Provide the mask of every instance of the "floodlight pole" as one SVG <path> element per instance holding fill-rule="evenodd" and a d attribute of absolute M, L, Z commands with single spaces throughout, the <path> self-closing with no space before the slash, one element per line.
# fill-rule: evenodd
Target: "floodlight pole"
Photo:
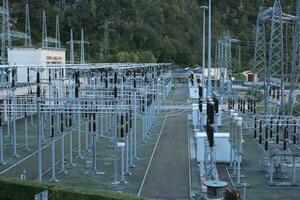
<path fill-rule="evenodd" d="M 207 96 L 212 96 L 212 90 L 211 92 L 212 87 L 212 83 L 211 70 L 211 36 L 212 32 L 211 29 L 212 31 L 211 22 L 211 0 L 209 0 L 209 21 L 208 38 L 208 83 L 207 92 Z"/>

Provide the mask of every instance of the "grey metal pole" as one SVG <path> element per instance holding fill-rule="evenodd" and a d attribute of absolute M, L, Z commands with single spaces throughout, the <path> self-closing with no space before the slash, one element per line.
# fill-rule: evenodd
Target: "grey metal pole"
<path fill-rule="evenodd" d="M 41 138 L 42 142 L 46 142 L 44 135 L 44 115 L 45 114 L 41 113 L 41 122 L 40 120 L 41 126 Z"/>
<path fill-rule="evenodd" d="M 14 106 L 12 110 L 13 114 L 12 113 L 13 117 L 13 128 L 12 126 L 13 130 L 13 156 L 17 158 L 20 156 L 17 153 L 17 143 L 16 128 L 16 117 L 15 106 Z M 16 101 L 15 97 L 14 92 L 13 90 L 13 105 L 17 105 L 16 104 Z"/>
<path fill-rule="evenodd" d="M 70 109 L 69 113 L 67 112 L 68 117 L 69 129 L 70 133 L 69 131 L 69 165 L 71 166 L 75 166 L 75 163 L 73 161 L 73 137 L 72 122 L 72 114 Z"/>
<path fill-rule="evenodd" d="M 269 174 L 270 172 L 269 177 L 269 184 L 273 184 L 273 158 L 271 155 L 270 160 L 271 158 L 270 163 L 270 168 L 269 171 L 270 169 Z"/>
<path fill-rule="evenodd" d="M 42 182 L 42 149 L 41 132 L 41 122 L 40 105 L 40 97 L 41 93 L 40 82 L 40 73 L 38 70 L 37 75 L 37 111 L 38 121 L 37 130 L 38 138 L 37 136 L 38 142 L 38 182 Z"/>
<path fill-rule="evenodd" d="M 114 159 L 114 180 L 112 183 L 112 184 L 114 187 L 120 183 L 118 180 L 118 168 L 119 170 L 118 163 L 118 121 L 117 119 L 118 115 L 117 111 L 118 113 L 118 87 L 117 89 L 118 76 L 117 72 L 115 72 L 114 77 L 114 105 L 113 120 L 112 120 L 114 125 L 113 128 L 114 128 L 113 132 L 114 136 L 114 154 L 115 152 Z M 122 156 L 123 158 L 123 155 Z"/>
<path fill-rule="evenodd" d="M 202 59 L 202 82 L 204 86 L 205 77 L 204 75 L 205 69 L 205 61 L 206 55 L 205 51 L 206 43 L 205 39 L 206 39 L 206 12 L 205 10 L 209 8 L 206 6 L 201 6 L 201 7 L 203 10 L 203 32 L 202 34 L 203 40 L 202 44 L 203 42 Z M 205 96 L 204 91 L 203 89 L 203 96 Z"/>
<path fill-rule="evenodd" d="M 3 136 L 2 125 L 1 123 L 0 130 L 0 164 L 5 165 L 6 164 L 4 160 L 3 144 Z"/>
<path fill-rule="evenodd" d="M 78 103 L 78 111 L 77 115 L 78 121 L 77 119 L 78 123 L 78 128 L 77 126 L 78 130 L 77 134 L 78 138 L 78 153 L 77 158 L 83 159 L 83 157 L 81 153 L 81 118 L 80 107 L 80 103 Z"/>
<path fill-rule="evenodd" d="M 295 156 L 293 156 L 292 161 L 293 159 L 292 173 L 293 171 L 292 180 L 292 184 L 296 185 L 296 169 Z"/>
<path fill-rule="evenodd" d="M 27 112 L 25 115 L 25 150 L 30 151 L 30 150 L 28 146 L 28 121 Z"/>
<path fill-rule="evenodd" d="M 60 124 L 61 131 L 60 129 L 61 135 L 61 169 L 60 173 L 63 174 L 67 174 L 67 171 L 65 169 L 64 156 L 65 158 L 65 148 L 64 150 L 65 146 L 64 141 L 65 137 L 64 132 L 64 125 L 63 112 L 62 110 L 60 119 L 61 121 L 61 126 Z"/>
<path fill-rule="evenodd" d="M 211 96 L 212 92 L 211 89 L 212 91 L 212 85 L 211 68 L 211 48 L 212 32 L 211 17 L 212 13 L 211 8 L 211 0 L 209 0 L 209 21 L 208 38 L 208 83 L 207 92 L 207 96 Z"/>
<path fill-rule="evenodd" d="M 104 135 L 104 122 L 103 124 L 104 120 L 103 119 L 104 115 L 102 113 L 100 116 L 100 132 L 101 130 L 100 136 L 103 137 Z"/>
<path fill-rule="evenodd" d="M 134 101 L 133 106 L 134 106 L 133 110 L 134 108 L 133 113 L 133 134 L 134 138 L 133 136 L 134 142 L 134 158 L 137 159 L 138 159 L 137 154 L 137 110 L 136 106 L 137 102 L 136 98 L 137 99 L 136 95 L 137 95 L 135 91 L 134 94 L 134 99 L 133 103 Z"/>
<path fill-rule="evenodd" d="M 97 170 L 97 146 L 96 148 L 97 142 L 97 135 L 95 129 L 95 118 L 93 121 L 93 132 L 92 136 L 93 142 L 93 171 L 95 175 L 104 175 L 105 173 L 106 172 L 102 171 L 101 172 Z"/>
<path fill-rule="evenodd" d="M 89 149 L 88 139 L 89 125 L 90 121 L 89 123 L 89 117 L 88 117 L 86 122 L 85 125 L 86 130 L 85 131 L 85 150 L 88 151 Z"/>
<path fill-rule="evenodd" d="M 56 175 L 55 162 L 55 138 L 53 137 L 51 142 L 51 146 L 52 162 L 52 178 L 48 181 L 53 183 L 57 183 L 60 182 L 56 179 Z"/>
<path fill-rule="evenodd" d="M 118 177 L 118 171 L 117 173 L 118 169 L 118 135 L 117 131 L 118 127 L 117 122 L 117 100 L 115 100 L 114 107 L 114 116 L 113 120 L 115 125 L 114 132 L 114 142 L 115 150 L 114 148 L 115 153 L 114 158 L 114 180 L 112 184 L 114 186 L 118 185 L 119 184 Z"/>

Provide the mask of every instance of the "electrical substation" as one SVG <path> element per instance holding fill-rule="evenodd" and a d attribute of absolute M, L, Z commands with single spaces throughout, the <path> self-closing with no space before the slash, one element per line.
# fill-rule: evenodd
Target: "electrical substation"
<path fill-rule="evenodd" d="M 2 16 L 0 83 L 0 178 L 12 178 L 25 182 L 98 190 L 108 190 L 134 194 L 140 197 L 155 199 L 246 199 L 298 199 L 300 155 L 299 108 L 300 86 L 299 82 L 300 70 L 300 0 L 293 14 L 285 14 L 279 0 L 275 0 L 274 4 L 267 8 L 261 8 L 258 12 L 253 53 L 253 69 L 246 81 L 236 81 L 233 77 L 233 62 L 241 64 L 241 48 L 243 41 L 227 33 L 222 34 L 216 39 L 214 59 L 212 57 L 212 0 L 208 1 L 208 6 L 202 6 L 203 16 L 203 32 L 203 47 L 202 64 L 197 68 L 175 69 L 172 63 L 91 63 L 86 61 L 85 50 L 90 43 L 85 36 L 84 29 L 70 29 L 70 40 L 62 42 L 60 38 L 60 25 L 59 16 L 55 16 L 55 37 L 48 37 L 47 12 L 42 11 L 42 38 L 41 45 L 33 46 L 31 37 L 30 4 L 25 5 L 25 32 L 11 30 L 11 20 L 8 0 L 4 0 L 0 12 Z M 292 56 L 286 59 L 285 48 L 292 48 Z M 24 46 L 13 46 L 14 41 L 24 41 Z M 59 8 L 65 10 L 64 1 L 58 1 Z M 106 50 L 109 45 L 109 36 L 106 30 Z M 109 29 L 110 22 L 106 20 L 104 28 Z"/>

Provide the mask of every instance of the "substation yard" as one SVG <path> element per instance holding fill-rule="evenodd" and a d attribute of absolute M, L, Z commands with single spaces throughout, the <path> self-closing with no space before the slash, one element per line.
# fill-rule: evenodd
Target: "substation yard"
<path fill-rule="evenodd" d="M 58 136 L 55 143 L 56 171 L 56 177 L 59 182 L 52 184 L 57 184 L 68 187 L 68 186 L 92 189 L 105 189 L 126 192 L 149 198 L 178 199 L 188 199 L 190 190 L 189 183 L 189 159 L 187 119 L 188 112 L 184 111 L 162 111 L 156 119 L 156 122 L 146 140 L 142 143 L 142 119 L 138 116 L 137 123 L 137 154 L 138 158 L 133 160 L 134 166 L 129 168 L 130 175 L 125 176 L 126 183 L 121 183 L 115 186 L 112 185 L 114 174 L 113 170 L 114 152 L 112 137 L 112 133 L 110 129 L 106 127 L 105 118 L 103 125 L 104 137 L 100 136 L 97 146 L 97 170 L 106 174 L 95 174 L 92 170 L 92 153 L 90 147 L 88 151 L 85 148 L 85 140 L 86 122 L 82 119 L 81 130 L 82 158 L 77 158 L 77 152 L 78 141 L 76 128 L 73 128 L 73 160 L 74 166 L 69 164 L 69 131 L 65 136 L 65 167 L 66 173 L 60 173 L 61 165 L 61 140 Z M 13 157 L 12 145 L 9 145 L 9 138 L 5 137 L 7 129 L 3 127 L 4 139 L 4 152 L 6 165 L 0 165 L 1 172 L 1 176 L 8 177 L 20 178 L 22 173 L 26 170 L 26 179 L 34 182 L 38 182 L 37 147 L 37 118 L 34 116 L 31 124 L 31 117 L 28 118 L 28 146 L 30 150 L 25 150 L 25 141 L 22 135 L 24 131 L 24 119 L 17 120 L 17 151 L 18 157 Z M 46 118 L 42 154 L 42 160 L 43 182 L 48 184 L 51 177 L 51 141 L 49 125 Z M 171 92 L 168 98 L 161 106 L 180 105 L 186 103 L 187 99 L 187 93 L 186 86 L 182 85 Z M 98 131 L 103 129 L 100 127 L 101 121 L 101 117 L 106 118 L 100 114 Z M 121 165 L 119 165 L 119 171 L 121 171 Z M 121 160 L 119 156 L 119 164 Z"/>
<path fill-rule="evenodd" d="M 77 158 L 77 144 L 76 129 L 73 130 L 74 166 L 69 164 L 69 148 L 68 134 L 65 135 L 65 168 L 67 173 L 59 173 L 61 164 L 60 159 L 61 143 L 60 138 L 56 138 L 56 165 L 58 184 L 62 186 L 68 186 L 92 189 L 105 189 L 126 192 L 153 199 L 189 199 L 190 195 L 200 196 L 199 191 L 201 184 L 199 176 L 199 167 L 195 159 L 195 151 L 190 112 L 176 110 L 169 111 L 162 109 L 150 133 L 147 137 L 146 142 L 142 142 L 142 119 L 138 116 L 137 123 L 137 153 L 138 159 L 134 159 L 134 167 L 129 168 L 130 175 L 125 176 L 126 183 L 121 183 L 116 186 L 112 185 L 114 173 L 113 169 L 114 151 L 112 139 L 107 137 L 113 133 L 106 126 L 106 122 L 103 115 L 103 130 L 105 137 L 100 137 L 97 147 L 97 167 L 99 172 L 105 172 L 105 174 L 93 174 L 91 165 L 92 157 L 91 150 L 85 151 L 85 120 L 81 125 L 82 158 Z M 288 187 L 268 186 L 266 173 L 260 171 L 258 140 L 253 138 L 253 130 L 244 127 L 243 132 L 244 137 L 243 158 L 241 165 L 242 181 L 250 185 L 246 189 L 247 199 L 264 199 L 268 200 L 279 199 L 298 199 L 298 186 Z M 30 150 L 25 150 L 25 142 L 22 136 L 24 129 L 24 119 L 17 120 L 17 153 L 19 157 L 9 156 L 13 154 L 12 148 L 6 135 L 6 125 L 3 129 L 4 137 L 4 152 L 6 165 L 0 165 L 1 176 L 19 178 L 26 169 L 26 179 L 36 182 L 38 177 L 37 162 L 37 136 L 36 117 L 34 116 L 31 124 L 31 117 L 28 118 L 28 146 Z M 51 150 L 49 128 L 46 124 L 44 135 L 42 156 L 43 168 L 43 182 L 47 184 L 51 177 Z M 162 104 L 162 108 L 166 106 L 181 106 L 187 103 L 187 93 L 185 84 L 180 86 L 173 90 L 167 100 Z M 243 188 L 235 187 L 235 177 L 231 177 L 232 171 L 227 163 L 217 163 L 219 178 L 229 183 L 226 189 L 236 189 L 243 193 Z M 229 115 L 225 113 L 222 120 L 223 126 L 219 128 L 221 132 L 230 132 Z M 288 175 L 291 174 L 292 167 L 287 164 L 283 166 Z M 298 181 L 300 177 L 298 173 L 296 178 Z M 102 119 L 98 117 L 99 125 Z"/>

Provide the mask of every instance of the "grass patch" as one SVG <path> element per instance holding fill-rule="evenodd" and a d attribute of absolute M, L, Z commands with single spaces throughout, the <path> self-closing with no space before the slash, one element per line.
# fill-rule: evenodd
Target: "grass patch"
<path fill-rule="evenodd" d="M 49 199 L 52 200 L 134 200 L 143 199 L 136 196 L 128 194 L 111 191 L 99 190 L 92 190 L 79 188 L 69 187 L 64 187 L 59 185 L 47 184 L 35 184 L 31 182 L 27 181 L 22 181 L 17 179 L 5 178 L 0 178 L 0 199 L 11 200 L 30 200 L 34 199 L 35 194 L 39 193 L 43 191 L 48 190 Z"/>

